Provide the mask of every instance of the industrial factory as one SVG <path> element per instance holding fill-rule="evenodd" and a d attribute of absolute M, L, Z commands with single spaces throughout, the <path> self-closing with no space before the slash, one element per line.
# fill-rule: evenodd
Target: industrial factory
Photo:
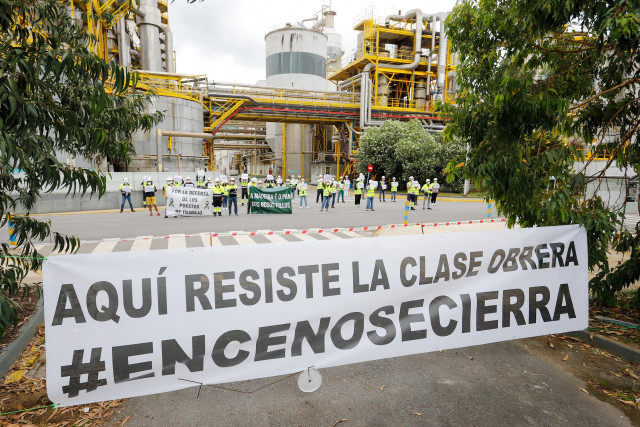
<path fill-rule="evenodd" d="M 378 17 L 370 7 L 356 21 L 352 29 L 358 33 L 356 51 L 345 56 L 341 35 L 335 30 L 334 20 L 338 12 L 327 6 L 316 12 L 287 23 L 264 34 L 266 78 L 254 84 L 214 81 L 212 76 L 177 73 L 167 0 L 112 1 L 102 2 L 100 7 L 112 17 L 109 21 L 88 19 L 92 2 L 70 0 L 68 9 L 86 29 L 97 37 L 96 54 L 139 72 L 138 89 L 154 91 L 157 95 L 149 109 L 164 112 L 164 120 L 149 132 L 139 132 L 131 139 L 136 153 L 128 164 L 106 162 L 99 165 L 88 165 L 83 159 L 68 159 L 78 164 L 118 172 L 193 172 L 199 170 L 228 175 L 299 175 L 312 183 L 319 174 L 341 175 L 353 172 L 360 134 L 367 128 L 380 125 L 387 119 L 405 120 L 418 119 L 428 131 L 437 132 L 443 128 L 443 117 L 436 112 L 436 101 L 451 101 L 455 94 L 455 56 L 449 53 L 444 23 L 447 14 L 425 14 L 419 9 Z"/>

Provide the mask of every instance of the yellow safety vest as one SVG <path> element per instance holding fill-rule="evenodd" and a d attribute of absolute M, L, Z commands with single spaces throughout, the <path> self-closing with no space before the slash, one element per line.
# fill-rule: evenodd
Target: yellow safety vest
<path fill-rule="evenodd" d="M 367 189 L 367 197 L 373 197 L 374 195 L 374 189 L 372 185 L 369 185 Z"/>

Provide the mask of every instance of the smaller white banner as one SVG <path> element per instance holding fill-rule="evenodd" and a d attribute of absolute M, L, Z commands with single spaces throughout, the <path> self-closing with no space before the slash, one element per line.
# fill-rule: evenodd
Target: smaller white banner
<path fill-rule="evenodd" d="M 166 216 L 203 216 L 212 215 L 212 193 L 210 189 L 204 189 L 181 187 L 167 187 Z"/>

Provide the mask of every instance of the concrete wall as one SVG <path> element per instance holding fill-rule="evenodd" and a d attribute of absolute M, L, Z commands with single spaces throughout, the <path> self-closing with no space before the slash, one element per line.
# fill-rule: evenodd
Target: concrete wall
<path fill-rule="evenodd" d="M 166 202 L 160 191 L 166 182 L 166 178 L 180 175 L 175 172 L 165 172 L 161 173 L 155 172 L 116 172 L 106 176 L 106 193 L 99 199 L 96 195 L 91 198 L 88 194 L 82 197 L 78 195 L 67 195 L 65 190 L 57 190 L 50 193 L 42 194 L 31 213 L 49 213 L 115 209 L 120 209 L 121 195 L 119 188 L 123 181 L 126 176 L 133 187 L 132 200 L 135 209 L 142 208 L 142 190 L 141 183 L 145 176 L 150 176 L 158 190 L 157 197 L 157 202 L 161 207 Z M 185 180 L 188 175 L 195 181 L 196 172 L 188 173 L 182 172 L 180 174 Z M 206 177 L 214 179 L 220 174 L 206 173 Z M 24 209 L 17 209 L 17 213 L 24 213 Z M 124 209 L 129 209 L 127 202 Z M 240 177 L 235 177 L 238 182 Z"/>

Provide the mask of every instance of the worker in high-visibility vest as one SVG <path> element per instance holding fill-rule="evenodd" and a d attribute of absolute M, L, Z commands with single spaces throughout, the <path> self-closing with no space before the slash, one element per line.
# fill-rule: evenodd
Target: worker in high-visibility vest
<path fill-rule="evenodd" d="M 396 199 L 398 188 L 399 183 L 397 182 L 395 177 L 392 178 L 391 187 L 391 201 L 396 202 Z"/>
<path fill-rule="evenodd" d="M 362 179 L 358 178 L 355 185 L 354 196 L 355 194 L 355 205 L 359 207 L 363 192 L 364 188 L 364 184 Z"/>
<path fill-rule="evenodd" d="M 249 182 L 248 184 L 247 191 L 250 197 L 251 187 L 257 186 L 258 184 L 257 178 L 253 177 Z M 250 214 L 251 210 L 251 207 L 250 198 L 247 198 L 247 214 Z"/>
<path fill-rule="evenodd" d="M 321 202 L 323 202 L 323 197 L 324 191 L 323 184 L 322 175 L 319 175 L 318 180 L 317 186 L 316 201 L 316 205 L 320 199 Z"/>
<path fill-rule="evenodd" d="M 224 191 L 219 178 L 216 178 L 214 185 L 212 188 L 213 203 L 212 206 L 213 216 L 221 216 L 223 191 Z"/>
<path fill-rule="evenodd" d="M 297 186 L 298 190 L 299 190 L 300 206 L 302 209 L 302 204 L 304 200 L 305 207 L 308 208 L 307 199 L 307 185 L 304 180 L 305 179 L 300 179 L 300 180 Z"/>
<path fill-rule="evenodd" d="M 333 208 L 335 207 L 335 203 L 337 192 L 337 181 L 334 180 L 330 185 L 330 192 L 332 200 L 331 203 L 331 208 Z"/>
<path fill-rule="evenodd" d="M 374 181 L 373 180 L 369 180 L 367 188 L 366 198 L 367 196 L 366 209 L 368 211 L 374 211 L 373 207 L 375 191 Z"/>
<path fill-rule="evenodd" d="M 121 195 L 122 195 L 121 208 L 120 213 L 122 213 L 124 208 L 125 202 L 126 201 L 128 201 L 130 208 L 131 212 L 135 212 L 132 205 L 131 197 L 132 187 L 128 181 L 128 178 L 124 178 L 122 183 L 120 187 Z"/>
<path fill-rule="evenodd" d="M 422 209 L 424 210 L 426 204 L 427 208 L 427 209 L 431 209 L 431 202 L 432 190 L 433 188 L 429 178 L 427 179 L 421 190 L 424 195 Z"/>
<path fill-rule="evenodd" d="M 322 200 L 321 211 L 323 210 L 328 211 L 329 206 L 331 198 L 331 192 L 330 187 L 331 189 L 330 181 L 326 180 L 323 184 L 323 196 Z"/>
<path fill-rule="evenodd" d="M 225 209 L 227 208 L 228 195 L 228 191 L 227 188 L 228 184 L 226 178 L 222 180 L 221 181 L 221 185 L 223 190 L 222 203 L 222 208 Z"/>

